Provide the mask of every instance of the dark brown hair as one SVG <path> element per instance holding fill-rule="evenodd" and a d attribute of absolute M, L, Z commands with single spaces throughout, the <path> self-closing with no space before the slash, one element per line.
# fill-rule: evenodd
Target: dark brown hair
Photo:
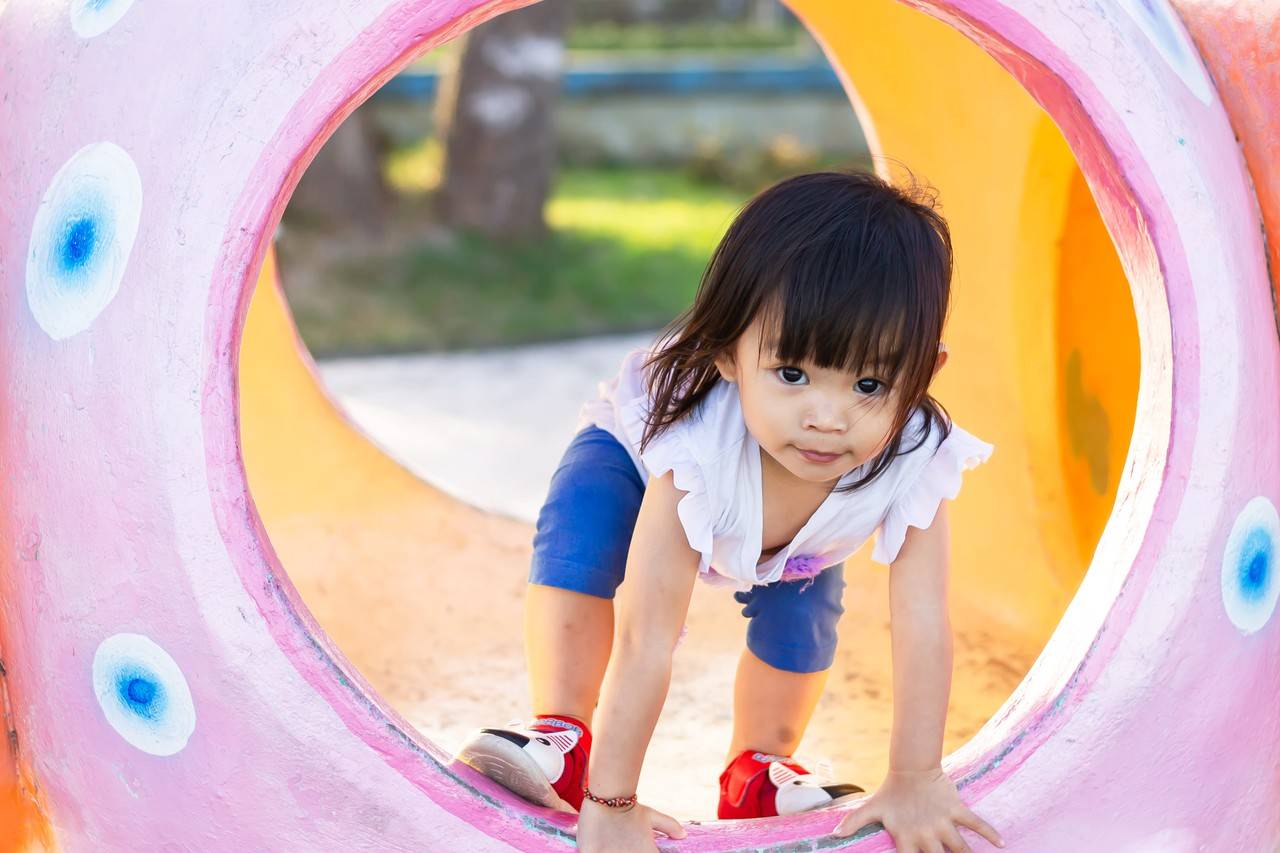
<path fill-rule="evenodd" d="M 936 208 L 936 194 L 911 178 L 908 186 L 897 187 L 873 174 L 850 169 L 795 175 L 766 188 L 744 205 L 715 249 L 704 272 L 694 302 L 664 329 L 646 365 L 646 386 L 652 402 L 640 448 L 693 410 L 721 378 L 714 362 L 723 352 L 731 354 L 736 342 L 757 315 L 779 330 L 777 350 L 782 361 L 853 371 L 881 365 L 875 376 L 897 389 L 899 397 L 890 440 L 862 477 L 843 490 L 852 491 L 872 482 L 896 457 L 921 447 L 935 425 L 947 437 L 952 421 L 943 406 L 927 394 L 948 310 L 953 261 L 949 226 Z M 917 407 L 926 414 L 919 442 L 902 450 L 904 430 Z"/>

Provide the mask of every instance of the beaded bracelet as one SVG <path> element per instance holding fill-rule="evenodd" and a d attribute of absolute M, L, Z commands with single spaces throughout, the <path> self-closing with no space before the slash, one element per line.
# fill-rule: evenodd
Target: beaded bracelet
<path fill-rule="evenodd" d="M 598 803 L 615 808 L 629 808 L 635 805 L 637 800 L 637 794 L 633 793 L 632 795 L 625 797 L 621 797 L 601 798 L 591 793 L 584 782 L 583 789 L 584 797 Z"/>

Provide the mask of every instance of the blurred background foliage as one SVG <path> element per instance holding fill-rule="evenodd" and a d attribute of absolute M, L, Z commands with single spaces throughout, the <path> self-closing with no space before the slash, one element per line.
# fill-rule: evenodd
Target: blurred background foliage
<path fill-rule="evenodd" d="M 303 338 L 317 356 L 436 350 L 500 345 L 657 328 L 691 301 L 710 252 L 737 210 L 754 192 L 785 176 L 819 168 L 869 165 L 865 142 L 843 91 L 816 43 L 777 0 L 547 0 L 490 21 L 420 58 L 344 121 L 310 166 L 287 207 L 278 237 L 284 285 Z"/>

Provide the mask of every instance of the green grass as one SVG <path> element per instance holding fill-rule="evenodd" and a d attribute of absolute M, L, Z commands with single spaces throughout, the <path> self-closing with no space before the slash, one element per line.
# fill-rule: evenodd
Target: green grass
<path fill-rule="evenodd" d="M 639 24 L 620 25 L 605 22 L 580 24 L 571 28 L 567 36 L 567 48 L 572 51 L 702 51 L 741 50 L 754 51 L 794 48 L 808 39 L 807 34 L 799 27 L 767 28 L 738 23 L 724 23 L 709 21 L 679 25 Z"/>
<path fill-rule="evenodd" d="M 813 51 L 817 46 L 801 26 L 760 27 L 745 23 L 702 21 L 676 25 L 637 23 L 623 25 L 606 22 L 577 23 L 571 26 L 566 34 L 565 45 L 570 66 L 578 58 L 598 60 L 603 57 L 624 60 L 655 55 L 687 54 L 691 56 L 710 56 L 778 54 Z M 461 43 L 456 40 L 427 51 L 414 61 L 413 66 L 424 69 L 436 68 L 453 60 Z"/>
<path fill-rule="evenodd" d="M 677 172 L 633 170 L 568 170 L 560 173 L 546 213 L 553 232 L 548 240 L 520 245 L 500 245 L 471 234 L 450 235 L 429 227 L 403 229 L 414 236 L 377 251 L 350 236 L 309 235 L 298 225 L 280 241 L 284 282 L 303 338 L 317 355 L 347 354 L 502 345 L 659 327 L 690 303 L 711 250 L 748 194 L 740 190 L 702 185 Z M 327 264 L 320 259 L 326 252 L 334 258 Z"/>

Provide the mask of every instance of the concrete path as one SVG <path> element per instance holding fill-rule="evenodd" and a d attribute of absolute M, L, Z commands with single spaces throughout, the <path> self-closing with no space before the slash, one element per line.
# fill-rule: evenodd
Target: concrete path
<path fill-rule="evenodd" d="M 390 454 L 420 477 L 475 505 L 533 522 L 544 497 L 548 482 L 574 430 L 581 404 L 596 394 L 599 382 L 615 375 L 624 355 L 631 349 L 647 345 L 657 333 L 653 332 L 514 348 L 452 353 L 324 360 L 318 364 L 325 383 L 365 431 Z"/>

